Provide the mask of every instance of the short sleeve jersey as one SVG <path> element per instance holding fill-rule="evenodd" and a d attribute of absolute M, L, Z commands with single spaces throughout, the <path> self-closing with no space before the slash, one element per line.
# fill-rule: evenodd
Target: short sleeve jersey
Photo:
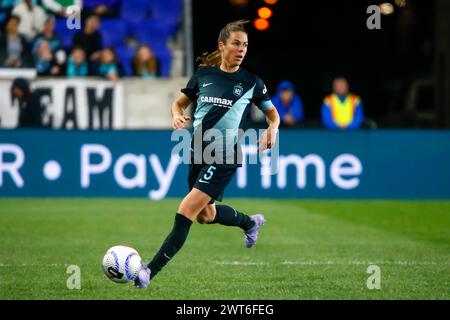
<path fill-rule="evenodd" d="M 220 129 L 242 128 L 241 122 L 245 117 L 250 108 L 253 103 L 263 111 L 273 107 L 265 85 L 261 79 L 242 68 L 233 73 L 228 73 L 224 72 L 218 68 L 210 67 L 200 67 L 190 80 L 185 88 L 180 90 L 185 94 L 194 102 L 197 104 L 194 116 L 194 129 L 201 123 L 204 130 L 212 128 Z"/>
<path fill-rule="evenodd" d="M 234 138 L 229 135 L 237 135 L 238 129 L 244 129 L 245 121 L 253 103 L 262 111 L 270 109 L 273 105 L 264 82 L 258 77 L 242 68 L 233 73 L 227 73 L 215 67 L 200 67 L 195 73 L 189 81 L 186 87 L 181 90 L 192 101 L 196 104 L 194 115 L 194 132 L 200 131 L 204 134 L 206 130 L 213 129 L 220 130 L 225 137 Z"/>

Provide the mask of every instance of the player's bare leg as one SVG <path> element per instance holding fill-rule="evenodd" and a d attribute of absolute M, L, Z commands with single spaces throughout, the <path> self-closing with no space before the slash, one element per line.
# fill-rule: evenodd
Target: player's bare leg
<path fill-rule="evenodd" d="M 178 208 L 178 212 L 175 217 L 174 225 L 171 231 L 163 243 L 160 249 L 148 265 L 143 265 L 135 281 L 135 286 L 139 288 L 144 288 L 148 286 L 151 280 L 175 255 L 181 248 L 187 238 L 193 219 L 194 221 L 201 210 L 211 201 L 211 197 L 199 189 L 193 188 L 189 194 L 185 197 Z"/>

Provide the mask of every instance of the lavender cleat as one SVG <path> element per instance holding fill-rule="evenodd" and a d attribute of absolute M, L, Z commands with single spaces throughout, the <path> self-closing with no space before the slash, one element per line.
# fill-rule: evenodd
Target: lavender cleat
<path fill-rule="evenodd" d="M 139 271 L 134 282 L 134 287 L 137 288 L 145 288 L 149 285 L 150 281 L 150 277 L 151 271 L 148 267 L 148 266 L 143 264 L 141 269 Z"/>
<path fill-rule="evenodd" d="M 258 237 L 259 231 L 259 229 L 263 226 L 265 222 L 265 218 L 262 214 L 258 214 L 250 217 L 251 220 L 255 222 L 255 225 L 250 229 L 244 232 L 245 247 L 249 248 L 253 247 L 256 243 Z"/>

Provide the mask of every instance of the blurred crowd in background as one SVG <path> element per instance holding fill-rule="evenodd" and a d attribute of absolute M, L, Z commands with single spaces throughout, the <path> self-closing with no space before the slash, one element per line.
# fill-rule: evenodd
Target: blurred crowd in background
<path fill-rule="evenodd" d="M 0 39 L 0 66 L 6 68 L 34 68 L 39 76 L 62 77 L 80 77 L 95 76 L 117 81 L 122 77 L 129 76 L 144 78 L 154 78 L 169 75 L 171 53 L 167 45 L 168 39 L 175 36 L 180 26 L 182 11 L 182 0 L 130 0 L 126 1 L 116 0 L 10 0 L 2 2 L 0 21 L 2 28 Z M 364 117 L 361 99 L 349 91 L 349 84 L 345 78 L 339 77 L 334 80 L 332 93 L 325 97 L 321 109 L 323 127 L 331 129 L 356 129 L 361 127 Z M 280 113 L 283 127 L 296 127 L 301 125 L 305 117 L 301 98 L 292 82 L 283 80 L 278 86 L 272 101 Z M 68 21 L 73 13 L 69 9 L 74 5 L 80 7 L 81 29 L 68 29 Z M 14 87 L 20 99 L 20 90 L 29 91 L 29 86 L 22 81 L 17 81 Z M 22 119 L 21 124 L 30 124 L 30 120 Z"/>
<path fill-rule="evenodd" d="M 398 32 L 393 28 L 395 19 L 383 18 L 383 29 L 379 31 L 365 30 L 365 24 L 356 28 L 351 23 L 361 23 L 356 19 L 345 19 L 337 27 L 347 31 L 348 37 L 361 36 L 368 47 L 360 50 L 353 56 L 357 43 L 339 49 L 340 54 L 336 54 L 331 50 L 318 58 L 314 48 L 335 48 L 340 37 L 330 37 L 326 34 L 311 34 L 311 38 L 305 38 L 305 33 L 298 36 L 304 40 L 301 52 L 303 56 L 288 68 L 282 66 L 284 62 L 280 61 L 280 67 L 262 67 L 273 53 L 270 48 L 259 50 L 275 38 L 290 36 L 280 31 L 285 29 L 283 24 L 291 11 L 291 3 L 284 2 L 278 9 L 280 14 L 274 17 L 272 30 L 262 33 L 255 32 L 249 24 L 252 47 L 244 67 L 258 74 L 264 79 L 273 95 L 273 102 L 282 117 L 282 126 L 288 128 L 295 127 L 341 129 L 376 128 L 380 127 L 437 126 L 441 117 L 434 96 L 430 59 L 432 45 L 427 37 L 420 35 L 430 28 L 430 12 L 404 26 L 405 16 L 424 11 L 418 2 L 409 1 L 408 5 L 399 9 L 396 18 L 399 22 Z M 133 77 L 150 79 L 173 77 L 175 50 L 183 51 L 183 0 L 2 0 L 0 4 L 0 68 L 30 68 L 36 71 L 37 76 L 54 78 L 99 77 L 115 82 L 124 77 Z M 194 58 L 202 51 L 214 49 L 217 30 L 205 27 L 214 17 L 203 14 L 209 10 L 205 4 L 209 1 L 192 1 L 193 18 Z M 248 9 L 229 9 L 229 1 L 218 1 L 216 10 L 224 11 L 223 23 L 244 16 L 249 16 Z M 428 29 L 418 34 L 418 41 L 409 41 L 411 32 L 417 29 L 418 21 Z M 382 54 L 396 56 L 402 59 L 384 59 L 384 63 L 372 57 Z M 79 28 L 74 28 L 73 19 L 78 17 L 78 12 L 73 11 L 73 6 L 80 8 L 79 17 L 81 22 Z M 374 64 L 371 76 L 360 67 Z M 329 4 L 327 12 L 339 12 Z M 254 125 L 262 124 L 260 119 L 253 117 Z M 331 42 L 319 45 L 324 36 Z M 318 31 L 331 31 L 330 27 L 324 27 Z M 296 26 L 299 32 L 305 29 L 301 26 Z M 182 61 L 180 69 L 187 68 Z M 184 74 L 184 69 L 174 76 Z M 360 9 L 363 19 L 365 11 Z"/>
<path fill-rule="evenodd" d="M 168 47 L 169 38 L 174 37 L 179 29 L 182 12 L 182 0 L 126 0 L 5 0 L 1 2 L 0 21 L 0 66 L 10 68 L 35 68 L 38 76 L 56 76 L 73 77 L 100 76 L 115 81 L 120 77 L 131 76 L 146 78 L 165 77 L 169 76 L 171 59 L 171 51 Z M 76 16 L 77 12 L 69 10 L 74 5 L 80 7 L 81 29 L 68 29 L 68 21 Z"/>

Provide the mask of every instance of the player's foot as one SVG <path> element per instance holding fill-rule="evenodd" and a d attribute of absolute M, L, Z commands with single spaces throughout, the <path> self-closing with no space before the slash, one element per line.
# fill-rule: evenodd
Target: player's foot
<path fill-rule="evenodd" d="M 134 287 L 137 288 L 145 288 L 149 285 L 150 281 L 150 277 L 151 271 L 148 267 L 147 265 L 143 264 L 141 269 L 139 271 L 134 282 Z"/>
<path fill-rule="evenodd" d="M 244 232 L 244 239 L 245 245 L 248 249 L 249 248 L 253 247 L 256 243 L 258 237 L 259 229 L 263 226 L 265 222 L 265 218 L 262 214 L 258 214 L 250 217 L 251 220 L 255 222 L 255 225 L 250 229 Z"/>

